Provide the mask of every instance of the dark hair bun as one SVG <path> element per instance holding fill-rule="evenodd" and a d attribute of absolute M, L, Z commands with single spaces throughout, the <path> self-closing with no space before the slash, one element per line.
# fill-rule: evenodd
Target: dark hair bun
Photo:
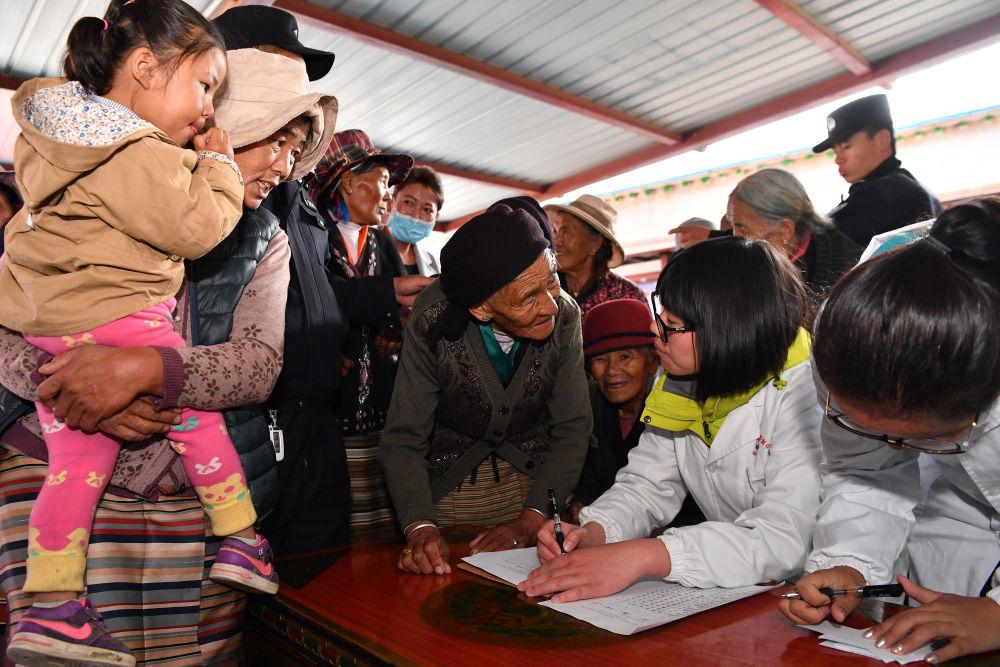
<path fill-rule="evenodd" d="M 973 276 L 989 283 L 996 289 L 1000 290 L 1000 198 L 983 198 L 958 205 L 945 210 L 931 228 L 930 235 L 947 247 L 949 256 L 959 267 L 970 271 Z"/>
<path fill-rule="evenodd" d="M 918 241 L 865 262 L 846 274 L 832 291 L 817 322 L 813 350 L 816 368 L 828 388 L 840 398 L 874 414 L 891 415 L 900 419 L 951 419 L 969 417 L 986 409 L 1000 394 L 1000 263 L 1000 203 L 995 199 L 982 199 L 946 209 L 932 227 L 929 240 Z"/>

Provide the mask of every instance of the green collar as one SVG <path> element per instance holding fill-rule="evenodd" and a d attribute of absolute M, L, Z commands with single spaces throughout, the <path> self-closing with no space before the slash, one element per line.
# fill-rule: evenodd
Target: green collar
<path fill-rule="evenodd" d="M 703 403 L 664 390 L 665 374 L 660 378 L 647 398 L 642 417 L 643 422 L 661 429 L 680 432 L 690 430 L 709 445 L 720 430 L 725 419 L 731 412 L 745 404 L 770 381 L 780 391 L 788 384 L 779 374 L 737 395 L 722 397 L 710 397 Z M 800 328 L 796 337 L 789 349 L 782 373 L 808 359 L 811 345 L 811 337 L 805 329 Z"/>
<path fill-rule="evenodd" d="M 491 326 L 486 324 L 477 323 L 486 351 L 495 370 L 502 384 L 506 389 L 513 377 L 516 356 L 521 344 L 519 340 L 515 340 L 509 352 L 505 353 L 498 342 Z"/>

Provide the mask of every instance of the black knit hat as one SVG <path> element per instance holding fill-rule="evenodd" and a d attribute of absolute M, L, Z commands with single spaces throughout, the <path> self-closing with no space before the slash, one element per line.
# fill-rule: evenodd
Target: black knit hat
<path fill-rule="evenodd" d="M 468 309 L 477 306 L 513 280 L 536 261 L 543 251 L 550 247 L 550 242 L 545 233 L 548 229 L 548 217 L 535 199 L 523 196 L 500 200 L 458 229 L 441 251 L 441 285 L 451 304 L 441 321 L 437 332 L 452 340 L 461 336 L 469 319 Z"/>
<path fill-rule="evenodd" d="M 536 201 L 529 197 L 517 197 L 498 201 L 481 214 L 472 219 L 455 232 L 441 252 L 441 284 L 450 301 L 464 308 L 475 307 L 509 283 L 531 265 L 549 245 L 542 231 L 542 225 L 547 223 L 547 216 Z"/>

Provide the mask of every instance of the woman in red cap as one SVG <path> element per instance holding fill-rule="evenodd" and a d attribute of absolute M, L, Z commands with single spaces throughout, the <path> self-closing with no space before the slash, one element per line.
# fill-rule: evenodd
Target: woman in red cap
<path fill-rule="evenodd" d="M 645 426 L 640 417 L 659 365 L 653 344 L 652 319 L 649 308 L 644 302 L 632 299 L 619 299 L 598 304 L 584 317 L 583 330 L 585 364 L 593 381 L 590 393 L 594 422 L 594 428 L 584 467 L 568 508 L 571 520 L 577 522 L 580 509 L 594 501 L 613 485 L 618 470 L 625 466 L 629 452 L 638 442 Z M 689 497 L 674 523 L 686 525 L 704 520 L 694 501 Z"/>

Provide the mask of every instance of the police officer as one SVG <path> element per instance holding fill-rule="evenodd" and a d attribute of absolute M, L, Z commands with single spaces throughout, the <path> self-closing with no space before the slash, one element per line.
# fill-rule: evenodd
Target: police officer
<path fill-rule="evenodd" d="M 872 236 L 922 220 L 936 217 L 942 208 L 939 201 L 902 167 L 895 154 L 895 137 L 887 97 L 882 93 L 853 101 L 833 111 L 827 118 L 828 138 L 814 147 L 813 152 L 820 153 L 833 148 L 840 174 L 850 185 L 848 197 L 829 214 L 837 227 L 862 247 L 867 246 Z"/>

